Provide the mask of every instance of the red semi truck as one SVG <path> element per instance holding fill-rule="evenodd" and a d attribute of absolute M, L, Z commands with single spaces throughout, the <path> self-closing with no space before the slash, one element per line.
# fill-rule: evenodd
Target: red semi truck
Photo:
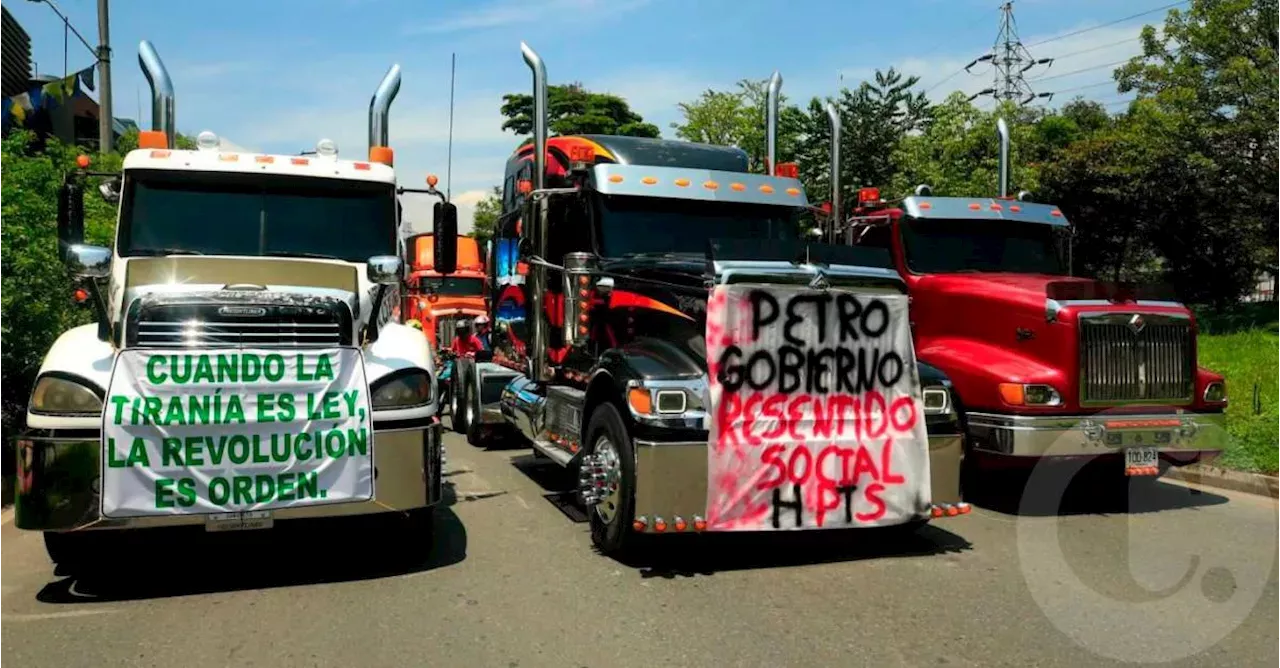
<path fill-rule="evenodd" d="M 1227 438 L 1225 425 L 1226 389 L 1223 376 L 1197 365 L 1196 318 L 1185 306 L 1152 287 L 1110 283 L 1070 275 L 1071 228 L 1061 208 L 1027 200 L 1028 192 L 1008 197 L 1009 132 L 1002 118 L 997 125 L 1000 142 L 1000 195 L 996 197 L 938 197 L 923 185 L 911 196 L 892 203 L 881 201 L 878 189 L 862 188 L 852 215 L 824 232 L 843 243 L 887 249 L 911 296 L 910 315 L 918 359 L 943 371 L 949 378 L 968 433 L 967 446 L 972 464 L 1029 465 L 1047 458 L 1114 458 L 1116 474 L 1157 477 L 1169 467 L 1210 460 L 1220 453 Z M 832 118 L 833 136 L 838 137 L 838 118 Z M 841 211 L 837 195 L 831 209 Z"/>

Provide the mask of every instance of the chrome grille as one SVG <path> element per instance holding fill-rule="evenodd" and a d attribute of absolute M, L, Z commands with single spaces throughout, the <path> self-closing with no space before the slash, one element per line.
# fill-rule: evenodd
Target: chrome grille
<path fill-rule="evenodd" d="M 1190 401 L 1193 393 L 1194 373 L 1194 348 L 1189 319 L 1153 314 L 1109 313 L 1082 317 L 1080 323 L 1080 382 L 1082 403 L 1114 403 Z"/>
<path fill-rule="evenodd" d="M 352 345 L 352 308 L 338 298 L 267 292 L 220 291 L 212 293 L 174 294 L 151 294 L 136 300 L 130 307 L 126 325 L 126 347 L 327 347 Z"/>
<path fill-rule="evenodd" d="M 192 319 L 185 321 L 148 321 L 138 323 L 137 345 L 143 347 L 186 347 L 219 346 L 253 347 L 258 346 L 336 346 L 341 344 L 341 332 L 339 323 L 257 322 L 209 322 Z"/>

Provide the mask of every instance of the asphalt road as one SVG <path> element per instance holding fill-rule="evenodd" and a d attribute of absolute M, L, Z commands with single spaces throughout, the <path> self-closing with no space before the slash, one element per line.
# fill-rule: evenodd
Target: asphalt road
<path fill-rule="evenodd" d="M 361 525 L 322 524 L 297 531 L 229 534 L 165 534 L 128 547 L 121 563 L 79 580 L 53 573 L 38 534 L 16 531 L 6 511 L 3 538 L 2 660 L 26 668 L 94 666 L 783 666 L 952 666 L 1101 665 L 1172 660 L 1181 665 L 1277 666 L 1277 507 L 1273 500 L 1162 483 L 1129 495 L 1105 495 L 1079 481 L 1058 503 L 1062 471 L 1018 481 L 1045 498 L 1022 506 L 1010 495 L 995 495 L 969 516 L 947 519 L 901 541 L 872 531 L 777 536 L 690 536 L 654 543 L 632 564 L 596 555 L 579 513 L 561 501 L 569 480 L 519 449 L 481 451 L 448 437 L 450 502 L 439 511 L 436 545 L 427 564 L 403 564 L 387 531 Z"/>

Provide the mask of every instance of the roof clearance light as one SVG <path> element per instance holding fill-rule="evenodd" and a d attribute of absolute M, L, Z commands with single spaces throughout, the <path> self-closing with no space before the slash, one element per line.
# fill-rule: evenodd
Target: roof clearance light
<path fill-rule="evenodd" d="M 338 148 L 336 142 L 327 138 L 323 138 L 316 143 L 316 151 L 317 155 L 329 158 L 336 158 L 338 154 Z"/>
<path fill-rule="evenodd" d="M 569 157 L 572 162 L 580 162 L 589 163 L 594 161 L 595 157 L 594 147 L 584 145 L 570 147 L 569 152 Z"/>
<path fill-rule="evenodd" d="M 880 201 L 880 192 L 878 188 L 872 187 L 867 187 L 865 188 L 861 188 L 858 193 L 859 203 L 871 203 Z"/>
<path fill-rule="evenodd" d="M 775 175 L 779 177 L 792 178 L 798 178 L 798 163 L 792 162 L 787 162 L 785 163 L 779 163 L 774 170 Z"/>
<path fill-rule="evenodd" d="M 208 151 L 218 150 L 219 145 L 219 139 L 216 134 L 209 130 L 205 130 L 197 134 L 196 143 L 199 150 Z"/>
<path fill-rule="evenodd" d="M 439 181 L 438 177 L 434 174 L 428 174 L 426 178 L 426 182 L 429 188 L 435 189 Z"/>

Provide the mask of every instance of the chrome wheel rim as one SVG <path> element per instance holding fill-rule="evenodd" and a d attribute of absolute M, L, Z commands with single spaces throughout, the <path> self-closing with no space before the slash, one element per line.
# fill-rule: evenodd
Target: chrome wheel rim
<path fill-rule="evenodd" d="M 593 450 L 598 459 L 605 476 L 605 489 L 601 501 L 595 505 L 595 511 L 605 524 L 612 524 L 618 516 L 621 500 L 620 489 L 622 476 L 619 456 L 616 448 L 607 435 L 601 435 L 597 441 Z"/>

